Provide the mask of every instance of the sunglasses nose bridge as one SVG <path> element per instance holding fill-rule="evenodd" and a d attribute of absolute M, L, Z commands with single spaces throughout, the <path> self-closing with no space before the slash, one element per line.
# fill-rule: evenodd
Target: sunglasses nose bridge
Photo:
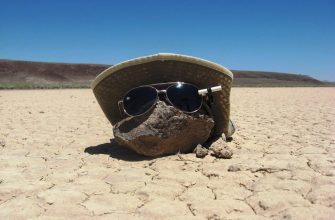
<path fill-rule="evenodd" d="M 157 94 L 159 99 L 161 100 L 165 100 L 166 98 L 166 90 L 157 90 Z"/>

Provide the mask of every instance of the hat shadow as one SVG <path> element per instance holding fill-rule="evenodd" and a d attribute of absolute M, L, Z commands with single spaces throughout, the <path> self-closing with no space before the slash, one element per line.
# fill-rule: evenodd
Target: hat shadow
<path fill-rule="evenodd" d="M 111 139 L 109 143 L 100 144 L 95 146 L 90 146 L 85 148 L 84 152 L 93 155 L 103 154 L 108 155 L 113 158 L 128 161 L 140 161 L 156 159 L 153 157 L 143 156 L 138 154 L 134 151 L 118 144 L 115 140 L 116 139 Z"/>

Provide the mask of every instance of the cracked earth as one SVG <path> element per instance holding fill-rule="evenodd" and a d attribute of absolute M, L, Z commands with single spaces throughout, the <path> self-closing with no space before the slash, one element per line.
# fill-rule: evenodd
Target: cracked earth
<path fill-rule="evenodd" d="M 56 90 L 0 91 L 0 219 L 184 219 L 318 219 L 335 219 L 335 88 L 233 88 L 231 99 L 231 115 L 238 127 L 237 132 L 228 144 L 234 151 L 233 159 L 225 160 L 207 156 L 203 159 L 196 158 L 195 154 L 180 154 L 153 159 L 140 156 L 119 146 L 113 141 L 112 128 L 100 109 L 90 90 Z"/>

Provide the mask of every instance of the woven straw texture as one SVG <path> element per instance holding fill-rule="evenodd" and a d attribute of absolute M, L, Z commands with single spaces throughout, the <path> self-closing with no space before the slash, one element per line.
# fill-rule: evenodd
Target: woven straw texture
<path fill-rule="evenodd" d="M 169 82 L 174 82 L 178 81 L 190 83 L 195 85 L 200 89 L 220 85 L 223 87 L 222 91 L 213 93 L 214 99 L 214 103 L 212 107 L 212 111 L 215 123 L 214 131 L 214 135 L 220 135 L 224 132 L 227 136 L 230 110 L 230 103 L 229 99 L 233 76 L 231 72 L 225 68 L 211 62 L 196 58 L 187 56 L 170 54 L 159 54 L 127 61 L 110 68 L 101 73 L 93 82 L 92 87 L 95 96 L 104 113 L 113 126 L 122 119 L 119 111 L 118 104 L 128 90 L 141 85 Z"/>

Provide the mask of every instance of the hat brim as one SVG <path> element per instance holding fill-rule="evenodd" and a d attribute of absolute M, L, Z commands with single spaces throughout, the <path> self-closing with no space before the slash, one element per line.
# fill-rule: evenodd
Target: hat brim
<path fill-rule="evenodd" d="M 228 133 L 228 129 L 230 109 L 230 103 L 229 99 L 233 76 L 232 72 L 220 65 L 203 59 L 189 56 L 173 54 L 156 54 L 126 61 L 108 68 L 96 77 L 92 84 L 92 89 L 95 96 L 104 113 L 113 126 L 122 119 L 118 106 L 118 101 L 122 100 L 126 92 L 135 87 L 143 85 L 168 82 L 175 82 L 179 81 L 193 84 L 197 86 L 201 89 L 209 87 L 221 85 L 222 91 L 213 93 L 214 102 L 212 106 L 212 113 L 215 121 L 214 132 L 215 135 L 221 135 L 223 132 L 227 137 Z"/>

